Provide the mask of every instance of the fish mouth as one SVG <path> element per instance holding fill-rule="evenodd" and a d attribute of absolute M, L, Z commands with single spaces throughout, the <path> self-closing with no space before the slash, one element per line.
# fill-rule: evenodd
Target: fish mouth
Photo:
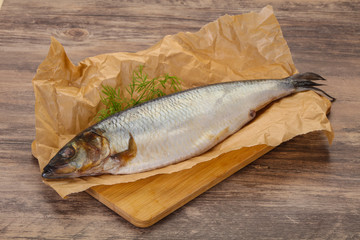
<path fill-rule="evenodd" d="M 95 176 L 103 174 L 106 174 L 106 172 L 98 171 L 91 172 L 87 172 L 85 173 L 77 170 L 68 165 L 58 166 L 53 166 L 49 164 L 45 166 L 41 175 L 43 179 L 65 179 L 81 177 L 88 176 Z"/>
<path fill-rule="evenodd" d="M 57 167 L 49 165 L 45 166 L 42 173 L 42 177 L 46 179 L 61 179 L 78 177 L 80 174 L 76 172 L 73 171 L 69 172 L 69 170 L 73 170 L 67 166 Z"/>

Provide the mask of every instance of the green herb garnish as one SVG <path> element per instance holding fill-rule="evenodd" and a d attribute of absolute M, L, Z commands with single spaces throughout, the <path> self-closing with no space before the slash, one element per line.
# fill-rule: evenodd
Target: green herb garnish
<path fill-rule="evenodd" d="M 102 120 L 118 112 L 134 106 L 147 101 L 166 95 L 166 91 L 176 92 L 181 90 L 181 81 L 178 77 L 167 74 L 151 79 L 149 79 L 147 74 L 143 70 L 145 66 L 141 65 L 137 69 L 133 71 L 132 76 L 132 81 L 129 86 L 125 90 L 129 96 L 125 96 L 124 92 L 119 89 L 116 89 L 110 86 L 106 86 L 102 85 L 102 93 L 106 96 L 101 96 L 101 100 L 106 108 L 99 111 L 95 118 L 99 121 Z"/>

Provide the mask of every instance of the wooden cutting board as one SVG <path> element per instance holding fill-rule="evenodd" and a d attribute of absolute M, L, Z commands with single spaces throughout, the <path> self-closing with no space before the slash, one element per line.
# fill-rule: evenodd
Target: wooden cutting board
<path fill-rule="evenodd" d="M 92 196 L 136 226 L 141 227 L 148 227 L 152 225 L 199 195 L 258 158 L 274 148 L 264 145 L 260 145 L 231 152 L 224 154 L 213 160 L 199 164 L 190 169 L 170 174 L 166 174 L 158 175 L 132 182 L 107 186 L 99 186 L 93 187 L 86 191 Z"/>

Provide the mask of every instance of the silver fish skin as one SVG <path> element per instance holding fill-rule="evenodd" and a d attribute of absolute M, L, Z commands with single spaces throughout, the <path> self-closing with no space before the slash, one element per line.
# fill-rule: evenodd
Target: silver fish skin
<path fill-rule="evenodd" d="M 98 123 L 83 131 L 63 147 L 54 157 L 44 169 L 42 176 L 46 178 L 68 178 L 106 174 L 131 174 L 155 169 L 179 162 L 203 153 L 236 132 L 255 117 L 257 111 L 275 100 L 299 91 L 312 90 L 320 91 L 331 98 L 333 98 L 321 90 L 313 86 L 321 85 L 310 80 L 325 80 L 320 76 L 313 73 L 305 73 L 278 80 L 273 79 L 263 80 L 239 81 L 215 84 L 183 91 L 147 102 L 116 114 Z"/>

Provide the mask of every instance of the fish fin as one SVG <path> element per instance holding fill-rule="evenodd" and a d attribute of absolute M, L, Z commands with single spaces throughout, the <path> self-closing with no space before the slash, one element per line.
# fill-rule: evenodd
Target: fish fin
<path fill-rule="evenodd" d="M 296 74 L 290 77 L 291 79 L 304 80 L 326 80 L 326 79 L 319 75 L 315 73 L 309 72 L 305 72 L 307 73 L 302 73 Z"/>
<path fill-rule="evenodd" d="M 321 86 L 325 84 L 320 84 L 313 81 L 316 80 L 325 80 L 324 78 L 317 74 L 310 72 L 305 72 L 307 73 L 300 74 L 296 74 L 288 78 L 291 80 L 291 81 L 297 92 L 308 90 L 314 90 L 322 93 L 327 96 L 330 100 L 332 102 L 336 100 L 337 99 L 331 96 L 323 90 L 315 87 L 316 86 Z"/>
<path fill-rule="evenodd" d="M 128 149 L 122 152 L 117 153 L 112 155 L 111 158 L 114 158 L 120 161 L 122 166 L 123 165 L 124 165 L 129 161 L 135 157 L 137 153 L 137 146 L 135 141 L 131 133 L 129 133 L 130 137 L 129 140 Z"/>

